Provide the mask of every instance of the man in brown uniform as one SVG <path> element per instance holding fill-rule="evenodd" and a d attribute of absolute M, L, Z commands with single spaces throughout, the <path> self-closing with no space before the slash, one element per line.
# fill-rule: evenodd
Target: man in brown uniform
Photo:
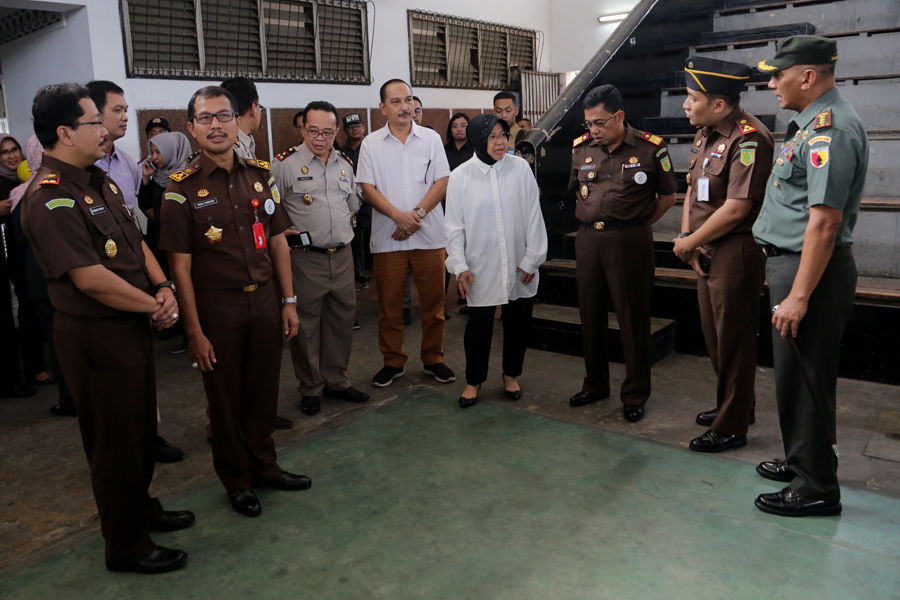
<path fill-rule="evenodd" d="M 686 62 L 688 97 L 683 105 L 691 124 L 699 126 L 691 152 L 688 192 L 684 203 L 681 232 L 675 242 L 674 250 L 677 256 L 692 266 L 698 274 L 698 294 L 702 328 L 712 364 L 718 378 L 715 409 L 701 413 L 695 418 L 698 424 L 708 426 L 707 432 L 691 441 L 689 449 L 702 452 L 717 452 L 746 445 L 746 434 L 754 416 L 755 397 L 756 345 L 761 288 L 764 280 L 764 255 L 753 239 L 751 229 L 759 213 L 772 160 L 774 143 L 771 133 L 758 119 L 740 106 L 740 94 L 753 70 L 744 65 L 700 57 L 691 57 Z"/>
<path fill-rule="evenodd" d="M 587 134 L 575 140 L 569 190 L 577 190 L 576 216 L 581 223 L 576 236 L 576 269 L 586 371 L 582 391 L 569 399 L 570 406 L 583 406 L 609 396 L 610 390 L 607 344 L 608 313 L 607 296 L 611 297 L 619 324 L 627 373 L 620 391 L 624 418 L 632 423 L 641 420 L 651 389 L 651 354 L 650 303 L 655 269 L 651 225 L 675 204 L 676 180 L 665 143 L 657 136 L 639 131 L 626 124 L 621 95 L 613 85 L 603 85 L 588 91 L 583 102 Z"/>
<path fill-rule="evenodd" d="M 59 362 L 76 405 L 83 444 L 90 468 L 91 480 L 106 545 L 106 565 L 109 570 L 159 574 L 185 565 L 187 553 L 156 546 L 147 531 L 170 531 L 187 527 L 195 520 L 189 511 L 164 511 L 158 501 L 147 494 L 154 470 L 157 428 L 155 375 L 150 322 L 159 327 L 171 327 L 178 319 L 174 290 L 141 237 L 119 188 L 93 163 L 103 155 L 102 147 L 107 131 L 86 87 L 73 84 L 47 85 L 38 91 L 32 106 L 35 133 L 45 150 L 41 168 L 36 173 L 22 201 L 22 225 L 48 281 L 49 297 L 55 310 L 54 333 Z"/>
<path fill-rule="evenodd" d="M 248 516 L 258 516 L 262 509 L 251 487 L 256 484 L 290 490 L 310 488 L 310 478 L 285 472 L 278 466 L 272 433 L 277 403 L 283 342 L 282 333 L 290 339 L 297 333 L 298 321 L 292 287 L 289 251 L 283 232 L 291 226 L 266 162 L 238 158 L 233 147 L 240 122 L 234 97 L 221 87 L 210 86 L 197 91 L 188 104 L 188 129 L 203 150 L 184 170 L 173 174 L 163 202 L 160 250 L 168 252 L 174 278 L 179 286 L 190 357 L 202 371 L 209 407 L 214 467 L 229 494 L 234 510 Z"/>

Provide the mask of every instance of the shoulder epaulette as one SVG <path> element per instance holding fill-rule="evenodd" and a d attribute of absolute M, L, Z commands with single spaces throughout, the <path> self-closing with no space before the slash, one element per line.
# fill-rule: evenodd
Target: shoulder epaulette
<path fill-rule="evenodd" d="M 589 133 L 586 133 L 581 136 L 577 138 L 573 141 L 573 148 L 576 147 L 582 143 L 589 139 L 590 135 Z"/>
<path fill-rule="evenodd" d="M 753 124 L 744 119 L 743 118 L 739 124 L 740 131 L 741 131 L 743 135 L 747 135 L 751 133 L 757 132 L 759 130 Z"/>
<path fill-rule="evenodd" d="M 340 150 L 337 150 L 338 154 L 342 157 L 352 166 L 354 166 L 354 163 L 352 159 L 344 152 Z"/>
<path fill-rule="evenodd" d="M 199 169 L 186 168 L 186 169 L 174 173 L 169 176 L 169 178 L 177 182 L 180 182 L 199 170 Z"/>
<path fill-rule="evenodd" d="M 276 155 L 276 160 L 282 161 L 297 151 L 296 147 L 292 147 L 283 151 Z"/>
<path fill-rule="evenodd" d="M 814 120 L 814 124 L 813 129 L 816 130 L 826 128 L 832 126 L 832 112 L 829 108 L 829 110 L 823 111 L 817 114 Z"/>
<path fill-rule="evenodd" d="M 262 169 L 267 170 L 271 170 L 271 166 L 269 162 L 265 161 L 252 159 L 249 159 L 245 161 L 247 165 L 255 166 Z"/>
<path fill-rule="evenodd" d="M 60 178 L 59 174 L 55 173 L 50 173 L 43 178 L 39 183 L 40 186 L 58 186 L 60 182 Z"/>
<path fill-rule="evenodd" d="M 641 138 L 657 146 L 661 144 L 663 140 L 661 137 L 652 134 L 648 132 L 644 132 Z"/>
<path fill-rule="evenodd" d="M 187 158 L 186 163 L 189 164 L 191 163 L 201 154 L 202 150 L 197 150 L 197 151 L 193 153 Z"/>

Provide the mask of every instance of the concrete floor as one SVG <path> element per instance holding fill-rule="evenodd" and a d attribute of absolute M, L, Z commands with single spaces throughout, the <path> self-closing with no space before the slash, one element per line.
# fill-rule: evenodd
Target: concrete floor
<path fill-rule="evenodd" d="M 654 390 L 645 419 L 634 425 L 624 421 L 616 398 L 581 409 L 570 409 L 565 400 L 580 388 L 583 371 L 581 359 L 530 350 L 521 382 L 526 397 L 514 404 L 502 397 L 497 330 L 491 375 L 480 396 L 486 410 L 525 411 L 551 420 L 526 417 L 525 423 L 566 421 L 592 426 L 569 428 L 572 458 L 585 465 L 619 464 L 640 438 L 654 442 L 639 444 L 643 459 L 631 468 L 636 479 L 628 484 L 685 499 L 699 493 L 698 487 L 666 469 L 688 465 L 704 489 L 718 486 L 716 473 L 727 471 L 742 482 L 720 490 L 733 510 L 758 521 L 752 502 L 755 495 L 774 487 L 754 474 L 751 464 L 783 455 L 775 411 L 772 371 L 759 370 L 757 419 L 746 448 L 713 457 L 691 454 L 684 446 L 703 430 L 692 422 L 697 412 L 713 407 L 714 378 L 707 359 L 674 354 L 653 367 Z M 104 576 L 97 518 L 75 420 L 53 417 L 46 411 L 54 400 L 55 389 L 44 389 L 35 398 L 0 402 L 0 437 L 5 451 L 0 462 L 0 575 L 9 584 L 22 580 L 16 576 L 64 559 L 80 546 L 91 549 L 84 559 L 94 576 Z M 280 414 L 295 420 L 295 429 L 275 433 L 280 453 L 290 458 L 290 466 L 314 477 L 316 492 L 322 484 L 318 473 L 331 477 L 321 460 L 335 460 L 322 449 L 321 459 L 305 460 L 309 445 L 348 429 L 365 430 L 380 413 L 407 400 L 409 388 L 424 386 L 444 394 L 443 411 L 454 414 L 455 400 L 463 386 L 464 360 L 461 345 L 465 317 L 456 314 L 447 322 L 445 340 L 446 362 L 457 371 L 460 381 L 442 386 L 423 374 L 417 354 L 420 335 L 417 308 L 405 346 L 411 356 L 406 376 L 387 389 L 374 390 L 368 382 L 382 364 L 377 346 L 377 306 L 372 289 L 360 293 L 359 318 L 363 328 L 355 334 L 351 374 L 357 387 L 373 395 L 372 401 L 362 407 L 324 398 L 322 413 L 312 418 L 301 415 L 288 351 L 284 353 Z M 232 518 L 212 469 L 210 451 L 203 432 L 205 399 L 199 374 L 189 368 L 187 357 L 166 354 L 170 342 L 157 346 L 159 402 L 163 423 L 159 433 L 186 451 L 184 462 L 158 466 L 152 490 L 166 505 L 187 505 L 200 496 L 220 509 L 222 519 Z M 842 454 L 840 476 L 845 488 L 845 515 L 838 520 L 812 520 L 819 522 L 840 522 L 842 532 L 854 522 L 854 513 L 872 514 L 872 506 L 900 497 L 900 463 L 869 458 L 862 454 L 881 411 L 900 411 L 900 388 L 843 379 L 839 384 L 839 444 Z M 604 432 L 603 451 L 585 462 L 583 440 Z M 352 510 L 342 503 L 339 510 L 347 518 L 359 519 L 371 509 L 365 503 Z M 832 539 L 838 525 L 816 525 L 831 531 L 808 534 Z M 622 365 L 611 365 L 613 386 L 622 381 Z M 446 597 L 514 597 L 501 594 L 480 596 L 469 588 L 465 594 Z M 662 462 L 652 467 L 655 475 L 642 474 L 658 452 Z M 776 528 L 794 530 L 798 525 L 775 519 Z M 862 544 L 880 557 L 896 553 Z M 564 451 L 556 459 L 566 462 L 566 435 L 559 436 Z M 455 475 L 465 480 L 469 468 L 462 464 Z M 356 453 L 363 465 L 376 456 Z M 451 295 L 447 306 L 456 313 L 455 296 Z M 215 521 L 217 530 L 226 525 Z"/>

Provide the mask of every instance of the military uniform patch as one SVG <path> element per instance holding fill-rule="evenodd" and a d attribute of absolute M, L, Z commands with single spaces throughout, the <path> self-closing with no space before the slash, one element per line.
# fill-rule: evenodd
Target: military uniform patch
<path fill-rule="evenodd" d="M 50 201 L 46 203 L 47 208 L 50 210 L 63 206 L 71 208 L 74 207 L 75 203 L 74 199 L 62 198 L 58 198 Z"/>
<path fill-rule="evenodd" d="M 182 204 L 186 201 L 185 197 L 177 193 L 167 192 L 164 196 L 166 200 L 172 200 Z"/>
<path fill-rule="evenodd" d="M 664 140 L 660 137 L 652 134 L 646 131 L 641 137 L 645 140 L 653 144 L 658 146 Z"/>
<path fill-rule="evenodd" d="M 586 133 L 581 136 L 577 138 L 573 141 L 573 148 L 576 147 L 588 139 L 589 139 L 590 135 L 589 133 Z"/>
<path fill-rule="evenodd" d="M 339 150 L 338 154 L 346 160 L 351 166 L 351 167 L 355 165 L 354 164 L 351 158 L 345 153 L 344 152 Z"/>
<path fill-rule="evenodd" d="M 813 128 L 815 130 L 826 128 L 832 126 L 832 112 L 829 108 L 829 110 L 824 111 L 817 114 L 814 120 L 815 122 Z"/>
<path fill-rule="evenodd" d="M 671 164 L 670 159 L 667 155 L 666 157 L 662 158 L 660 162 L 662 167 L 664 171 L 669 172 L 671 169 Z"/>
<path fill-rule="evenodd" d="M 295 147 L 291 147 L 283 151 L 276 155 L 276 159 L 280 161 L 284 161 L 288 157 L 297 151 Z"/>
<path fill-rule="evenodd" d="M 754 132 L 756 132 L 759 130 L 751 123 L 745 123 L 740 126 L 740 129 L 743 135 L 747 135 Z"/>
<path fill-rule="evenodd" d="M 829 146 L 824 147 L 815 148 L 810 151 L 810 161 L 812 166 L 816 168 L 821 168 L 825 166 L 829 159 Z"/>
<path fill-rule="evenodd" d="M 809 145 L 813 145 L 813 144 L 818 142 L 829 143 L 829 145 L 832 140 L 832 138 L 828 136 L 816 136 L 809 140 Z"/>
<path fill-rule="evenodd" d="M 60 182 L 58 174 L 53 173 L 46 176 L 40 181 L 39 186 L 58 186 Z"/>
<path fill-rule="evenodd" d="M 660 150 L 656 152 L 656 157 L 660 157 L 661 155 L 667 151 L 667 148 L 661 148 Z"/>
<path fill-rule="evenodd" d="M 271 170 L 271 166 L 267 161 L 255 160 L 247 160 L 246 163 L 251 165 L 256 166 L 265 170 Z"/>
<path fill-rule="evenodd" d="M 173 181 L 179 182 L 185 179 L 190 176 L 193 171 L 189 169 L 185 170 L 179 171 L 169 176 Z"/>
<path fill-rule="evenodd" d="M 750 166 L 755 162 L 755 154 L 758 144 L 755 142 L 742 143 L 739 147 L 741 152 L 740 160 L 742 165 Z"/>

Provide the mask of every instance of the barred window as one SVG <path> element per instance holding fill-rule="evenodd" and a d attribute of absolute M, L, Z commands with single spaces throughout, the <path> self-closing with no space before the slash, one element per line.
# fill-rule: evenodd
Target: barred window
<path fill-rule="evenodd" d="M 368 23 L 366 3 L 361 0 L 121 0 L 125 24 L 128 77 L 156 77 L 198 79 L 243 76 L 258 80 L 304 81 L 369 84 Z"/>
<path fill-rule="evenodd" d="M 535 70 L 536 31 L 437 14 L 409 10 L 408 15 L 411 76 L 413 86 L 489 89 L 516 89 L 519 83 L 519 71 L 524 70 Z"/>

